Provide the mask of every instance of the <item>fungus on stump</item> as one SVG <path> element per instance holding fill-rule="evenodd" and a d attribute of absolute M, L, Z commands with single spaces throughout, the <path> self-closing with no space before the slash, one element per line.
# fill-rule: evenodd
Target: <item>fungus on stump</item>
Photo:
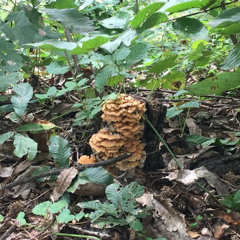
<path fill-rule="evenodd" d="M 97 134 L 92 135 L 89 142 L 97 162 L 98 161 L 105 160 L 110 158 L 117 157 L 125 153 L 131 153 L 132 155 L 128 158 L 120 162 L 116 163 L 117 168 L 123 171 L 129 169 L 133 168 L 137 166 L 142 166 L 145 159 L 145 152 L 143 151 L 144 145 L 141 141 L 143 135 L 144 125 L 141 120 L 142 120 L 143 115 L 146 110 L 145 103 L 139 101 L 130 96 L 125 94 L 120 94 L 116 100 L 110 99 L 106 101 L 102 108 L 103 113 L 101 117 L 104 122 L 106 123 L 106 127 L 101 129 Z M 79 163 L 84 162 L 80 159 L 86 156 L 82 156 L 79 160 Z"/>

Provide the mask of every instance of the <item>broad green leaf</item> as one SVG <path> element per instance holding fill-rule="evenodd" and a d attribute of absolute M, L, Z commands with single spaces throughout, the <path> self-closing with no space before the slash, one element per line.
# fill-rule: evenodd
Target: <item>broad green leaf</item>
<path fill-rule="evenodd" d="M 16 219 L 19 221 L 20 225 L 21 226 L 25 225 L 27 222 L 25 218 L 23 217 L 25 217 L 25 213 L 23 212 L 19 212 Z"/>
<path fill-rule="evenodd" d="M 87 178 L 93 182 L 95 182 L 101 184 L 108 185 L 112 183 L 113 182 L 113 178 L 111 173 L 108 172 L 108 171 L 101 167 L 96 167 L 98 168 L 89 168 L 83 171 L 83 173 Z"/>
<path fill-rule="evenodd" d="M 31 123 L 23 125 L 17 128 L 17 131 L 23 131 L 28 132 L 26 131 L 33 132 L 37 132 L 39 131 L 48 130 L 56 127 L 56 125 L 54 125 L 54 124 L 50 122 L 45 122 L 47 123 Z"/>
<path fill-rule="evenodd" d="M 163 72 L 169 68 L 170 68 L 176 65 L 177 64 L 176 60 L 178 55 L 174 54 L 164 59 L 162 59 L 153 64 L 149 70 L 149 72 L 153 72 L 157 74 L 159 74 Z"/>
<path fill-rule="evenodd" d="M 49 15 L 51 19 L 61 23 L 64 27 L 66 27 L 70 29 L 75 33 L 77 33 L 81 34 L 85 32 L 90 32 L 94 30 L 93 24 L 93 20 L 91 20 L 87 17 L 85 16 L 74 8 L 69 8 L 67 9 L 44 9 L 45 12 Z"/>
<path fill-rule="evenodd" d="M 240 204 L 240 190 L 238 190 L 234 196 L 233 199 L 234 203 L 236 203 Z M 239 210 L 240 210 L 240 209 L 239 208 Z"/>
<path fill-rule="evenodd" d="M 161 82 L 161 79 L 160 78 L 150 77 L 142 80 L 138 80 L 137 84 L 136 82 L 136 86 L 145 87 L 147 89 L 154 90 L 158 88 Z"/>
<path fill-rule="evenodd" d="M 13 144 L 15 147 L 14 154 L 18 157 L 22 158 L 25 155 L 27 155 L 27 159 L 29 160 L 33 160 L 35 157 L 37 153 L 37 148 L 38 144 L 35 141 L 28 137 L 26 137 L 20 134 L 16 134 L 15 137 Z"/>
<path fill-rule="evenodd" d="M 165 3 L 161 2 L 156 2 L 154 3 L 153 3 L 144 8 L 140 11 L 138 13 L 133 19 L 130 23 L 130 24 L 133 28 L 137 28 L 138 27 L 148 18 L 162 7 Z"/>
<path fill-rule="evenodd" d="M 200 96 L 201 95 L 208 95 L 213 94 L 218 95 L 228 90 L 233 89 L 240 86 L 240 73 L 236 72 L 224 72 L 226 73 L 221 73 L 216 75 L 216 76 L 208 78 L 202 81 L 192 85 L 186 88 L 186 90 L 190 93 L 194 95 Z"/>
<path fill-rule="evenodd" d="M 185 87 L 185 83 L 186 79 L 185 78 L 185 74 L 184 72 L 176 71 L 172 71 L 171 73 L 161 78 L 162 86 L 165 89 L 170 89 L 179 90 L 184 88 Z"/>
<path fill-rule="evenodd" d="M 9 41 L 4 40 L 6 39 L 0 38 L 0 68 L 4 71 L 9 72 L 13 72 L 17 71 L 24 65 L 23 62 L 22 57 L 14 48 L 14 44 Z M 1 83 L 1 79 L 0 81 L 0 85 L 2 85 Z M 1 86 L 0 88 L 1 90 Z"/>
<path fill-rule="evenodd" d="M 9 139 L 14 135 L 14 132 L 11 131 L 4 134 L 1 134 L 0 137 L 0 146 L 2 144 Z"/>
<path fill-rule="evenodd" d="M 15 85 L 12 90 L 16 93 L 11 98 L 11 100 L 12 104 L 15 111 L 19 116 L 23 116 L 24 115 L 28 104 L 33 95 L 33 90 L 32 86 L 28 83 L 20 83 L 16 85 Z"/>
<path fill-rule="evenodd" d="M 210 141 L 208 140 L 213 140 L 214 143 L 215 141 L 215 137 L 214 139 L 212 138 L 199 135 L 191 135 L 187 136 L 186 140 L 189 142 L 196 144 L 196 145 L 200 145 L 204 143 L 205 142 Z"/>
<path fill-rule="evenodd" d="M 130 53 L 131 52 L 129 48 L 123 47 L 115 51 L 113 55 L 112 56 L 113 61 L 120 61 L 126 59 L 126 58 Z"/>
<path fill-rule="evenodd" d="M 50 138 L 49 152 L 54 159 L 57 165 L 62 168 L 67 167 L 68 165 L 70 155 L 71 155 L 69 143 L 68 141 L 59 136 L 54 136 Z"/>
<path fill-rule="evenodd" d="M 44 6 L 47 8 L 62 9 L 74 8 L 78 7 L 74 4 L 74 0 L 59 0 L 55 2 L 51 2 L 51 3 Z"/>
<path fill-rule="evenodd" d="M 46 216 L 48 211 L 49 211 L 49 207 L 51 206 L 51 202 L 50 201 L 46 201 L 44 202 L 43 202 L 35 206 L 32 210 L 32 211 L 35 215 Z"/>
<path fill-rule="evenodd" d="M 190 1 L 182 3 L 177 4 L 165 10 L 165 12 L 176 13 L 184 11 L 195 8 L 201 8 L 202 6 L 202 5 L 201 1 L 197 0 L 193 0 L 195 1 Z"/>
<path fill-rule="evenodd" d="M 119 191 L 120 185 L 118 183 L 114 183 L 112 184 L 107 186 L 106 190 L 105 191 L 107 199 L 117 206 L 118 204 L 122 204 L 120 203 L 119 202 Z"/>
<path fill-rule="evenodd" d="M 104 67 L 97 73 L 95 81 L 95 85 L 96 89 L 100 92 L 102 92 L 106 83 L 107 83 L 107 79 L 111 77 L 112 75 L 116 73 L 117 69 L 118 68 L 114 65 L 107 65 Z"/>
<path fill-rule="evenodd" d="M 148 29 L 149 29 L 160 23 L 165 22 L 169 19 L 168 18 L 165 13 L 160 12 L 156 12 L 158 13 L 155 13 L 151 16 L 143 23 L 141 27 L 141 31 Z"/>
<path fill-rule="evenodd" d="M 194 40 L 198 40 L 200 39 L 207 40 L 208 38 L 208 31 L 204 24 L 202 24 L 199 20 L 191 18 L 183 17 L 184 18 L 179 18 L 174 22 L 173 23 L 173 27 L 174 29 L 182 32 Z"/>
<path fill-rule="evenodd" d="M 229 26 L 234 23 L 239 23 L 240 21 L 240 7 L 235 7 L 237 8 L 232 8 L 224 11 L 222 12 L 215 18 L 209 22 L 208 23 L 211 27 L 215 28 L 224 28 Z"/>
<path fill-rule="evenodd" d="M 226 59 L 222 65 L 220 65 L 220 69 L 227 70 L 238 67 L 239 65 L 240 67 L 240 46 L 238 46 L 234 48 L 228 55 Z"/>
<path fill-rule="evenodd" d="M 97 48 L 109 41 L 109 39 L 103 36 L 96 36 L 96 37 L 89 39 L 85 41 L 80 41 L 77 46 L 77 47 L 72 50 L 71 53 L 74 54 L 83 54 L 89 52 L 89 51 Z"/>
<path fill-rule="evenodd" d="M 4 218 L 2 214 L 0 214 L 0 222 L 3 222 Z"/>
<path fill-rule="evenodd" d="M 136 219 L 133 215 L 132 217 L 131 215 L 127 217 L 126 220 L 129 224 L 132 229 L 136 231 L 142 231 L 143 229 L 142 223 L 141 223 L 139 219 Z"/>
<path fill-rule="evenodd" d="M 95 210 L 101 209 L 103 204 L 98 200 L 92 200 L 94 201 L 82 202 L 81 202 L 76 205 L 82 208 L 85 208 Z"/>
<path fill-rule="evenodd" d="M 175 106 L 167 109 L 166 118 L 168 118 L 169 119 L 174 117 L 178 115 L 182 112 L 183 112 L 183 109 L 180 109 Z"/>
<path fill-rule="evenodd" d="M 119 36 L 118 39 L 122 41 L 123 44 L 127 47 L 129 47 L 131 44 L 132 40 L 136 38 L 138 35 L 137 31 L 134 29 L 128 29 Z"/>
<path fill-rule="evenodd" d="M 150 45 L 143 43 L 138 43 L 138 44 L 131 46 L 130 49 L 131 52 L 130 53 L 126 59 L 126 64 L 127 66 L 131 66 L 131 65 L 140 61 L 146 57 L 150 49 Z"/>
<path fill-rule="evenodd" d="M 59 41 L 60 40 L 50 39 L 41 42 L 28 44 L 27 45 L 34 47 L 39 47 L 51 50 L 55 50 L 64 51 L 68 50 L 70 51 L 77 47 L 77 44 L 73 42 Z"/>
<path fill-rule="evenodd" d="M 84 9 L 88 6 L 92 4 L 94 1 L 95 0 L 85 0 L 81 6 L 80 5 L 79 10 L 83 10 Z"/>
<path fill-rule="evenodd" d="M 240 23 L 234 23 L 224 28 L 215 28 L 210 31 L 214 33 L 216 32 L 218 34 L 229 36 L 229 35 L 234 34 L 240 33 Z"/>
<path fill-rule="evenodd" d="M 123 76 L 125 75 L 114 75 L 116 76 L 111 76 L 111 77 L 107 79 L 107 85 L 111 87 L 113 87 L 117 85 L 119 83 L 123 83 L 125 77 Z"/>
<path fill-rule="evenodd" d="M 199 102 L 197 101 L 191 101 L 184 103 L 179 106 L 179 109 L 192 108 L 199 108 Z"/>
<path fill-rule="evenodd" d="M 60 199 L 59 201 L 55 202 L 50 206 L 49 211 L 54 214 L 54 213 L 58 213 L 59 212 L 65 207 L 68 205 L 68 202 L 64 200 Z"/>
<path fill-rule="evenodd" d="M 115 39 L 114 41 L 110 41 L 102 45 L 101 48 L 102 49 L 111 54 L 117 50 L 117 49 L 120 45 L 122 41 L 121 39 Z"/>
<path fill-rule="evenodd" d="M 85 215 L 84 212 L 81 212 L 75 215 L 75 219 L 78 221 L 82 219 L 84 216 Z"/>
<path fill-rule="evenodd" d="M 46 71 L 51 74 L 57 75 L 58 74 L 62 74 L 66 73 L 69 69 L 69 66 L 63 66 L 61 65 L 57 62 L 52 62 L 47 66 L 46 67 Z"/>
<path fill-rule="evenodd" d="M 7 75 L 1 76 L 0 77 L 0 92 L 3 92 L 7 90 L 9 86 L 10 86 L 16 83 L 21 80 L 22 77 L 22 73 L 18 72 L 16 73 L 11 73 Z"/>
<path fill-rule="evenodd" d="M 106 27 L 104 28 L 113 29 L 123 29 L 127 26 L 129 18 L 129 14 L 126 12 L 122 12 L 118 13 L 118 15 L 111 17 L 100 22 L 102 26 Z"/>

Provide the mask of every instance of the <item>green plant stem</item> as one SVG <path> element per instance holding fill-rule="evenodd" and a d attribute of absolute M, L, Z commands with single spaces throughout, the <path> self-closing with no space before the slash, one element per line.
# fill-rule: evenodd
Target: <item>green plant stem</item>
<path fill-rule="evenodd" d="M 184 121 L 183 125 L 181 129 L 181 137 L 183 137 L 185 128 L 186 126 L 186 120 L 188 119 L 190 111 L 190 109 L 189 107 Z"/>
<path fill-rule="evenodd" d="M 94 236 L 86 235 L 71 234 L 67 233 L 52 233 L 52 235 L 63 236 L 72 237 L 87 238 L 92 239 L 101 240 L 103 240 L 99 238 Z"/>
<path fill-rule="evenodd" d="M 144 117 L 146 121 L 155 133 L 159 139 L 163 144 L 166 148 L 167 150 L 173 158 L 178 166 L 180 168 L 178 169 L 183 169 L 183 167 L 177 159 L 174 154 L 168 146 L 166 142 L 164 140 L 160 135 L 156 129 L 148 119 L 146 116 Z"/>

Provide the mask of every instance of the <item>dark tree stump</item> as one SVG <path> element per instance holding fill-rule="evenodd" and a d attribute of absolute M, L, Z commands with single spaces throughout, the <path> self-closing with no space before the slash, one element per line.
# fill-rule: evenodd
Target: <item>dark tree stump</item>
<path fill-rule="evenodd" d="M 150 126 L 149 126 L 146 122 L 143 139 L 144 138 L 145 145 L 144 149 L 146 153 L 146 159 L 144 165 L 144 170 L 149 171 L 153 171 L 162 168 L 164 168 L 164 162 L 163 164 L 162 154 L 159 148 L 159 145 L 160 141 Z M 149 100 L 146 104 L 147 112 L 146 110 L 146 115 L 148 119 L 156 129 L 161 136 L 162 133 L 164 120 L 166 113 L 166 106 L 165 108 L 159 100 L 159 102 L 155 100 Z"/>

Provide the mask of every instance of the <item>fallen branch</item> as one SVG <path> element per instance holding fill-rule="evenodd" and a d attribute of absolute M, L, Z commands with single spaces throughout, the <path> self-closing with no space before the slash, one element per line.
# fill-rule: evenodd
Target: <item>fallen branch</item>
<path fill-rule="evenodd" d="M 54 175 L 59 175 L 62 170 L 67 169 L 69 168 L 63 168 L 61 169 L 53 169 L 49 171 L 33 176 L 26 179 L 26 178 L 15 181 L 5 185 L 1 186 L 0 189 L 8 189 L 14 187 L 18 185 L 24 184 L 30 182 L 36 181 L 36 180 L 44 177 L 48 177 Z M 105 166 L 110 165 L 123 160 L 131 156 L 130 152 L 126 154 L 122 155 L 115 158 L 112 158 L 101 162 L 93 163 L 95 164 L 80 165 L 75 167 L 78 171 L 82 171 L 88 168 L 98 167 L 101 166 Z"/>

